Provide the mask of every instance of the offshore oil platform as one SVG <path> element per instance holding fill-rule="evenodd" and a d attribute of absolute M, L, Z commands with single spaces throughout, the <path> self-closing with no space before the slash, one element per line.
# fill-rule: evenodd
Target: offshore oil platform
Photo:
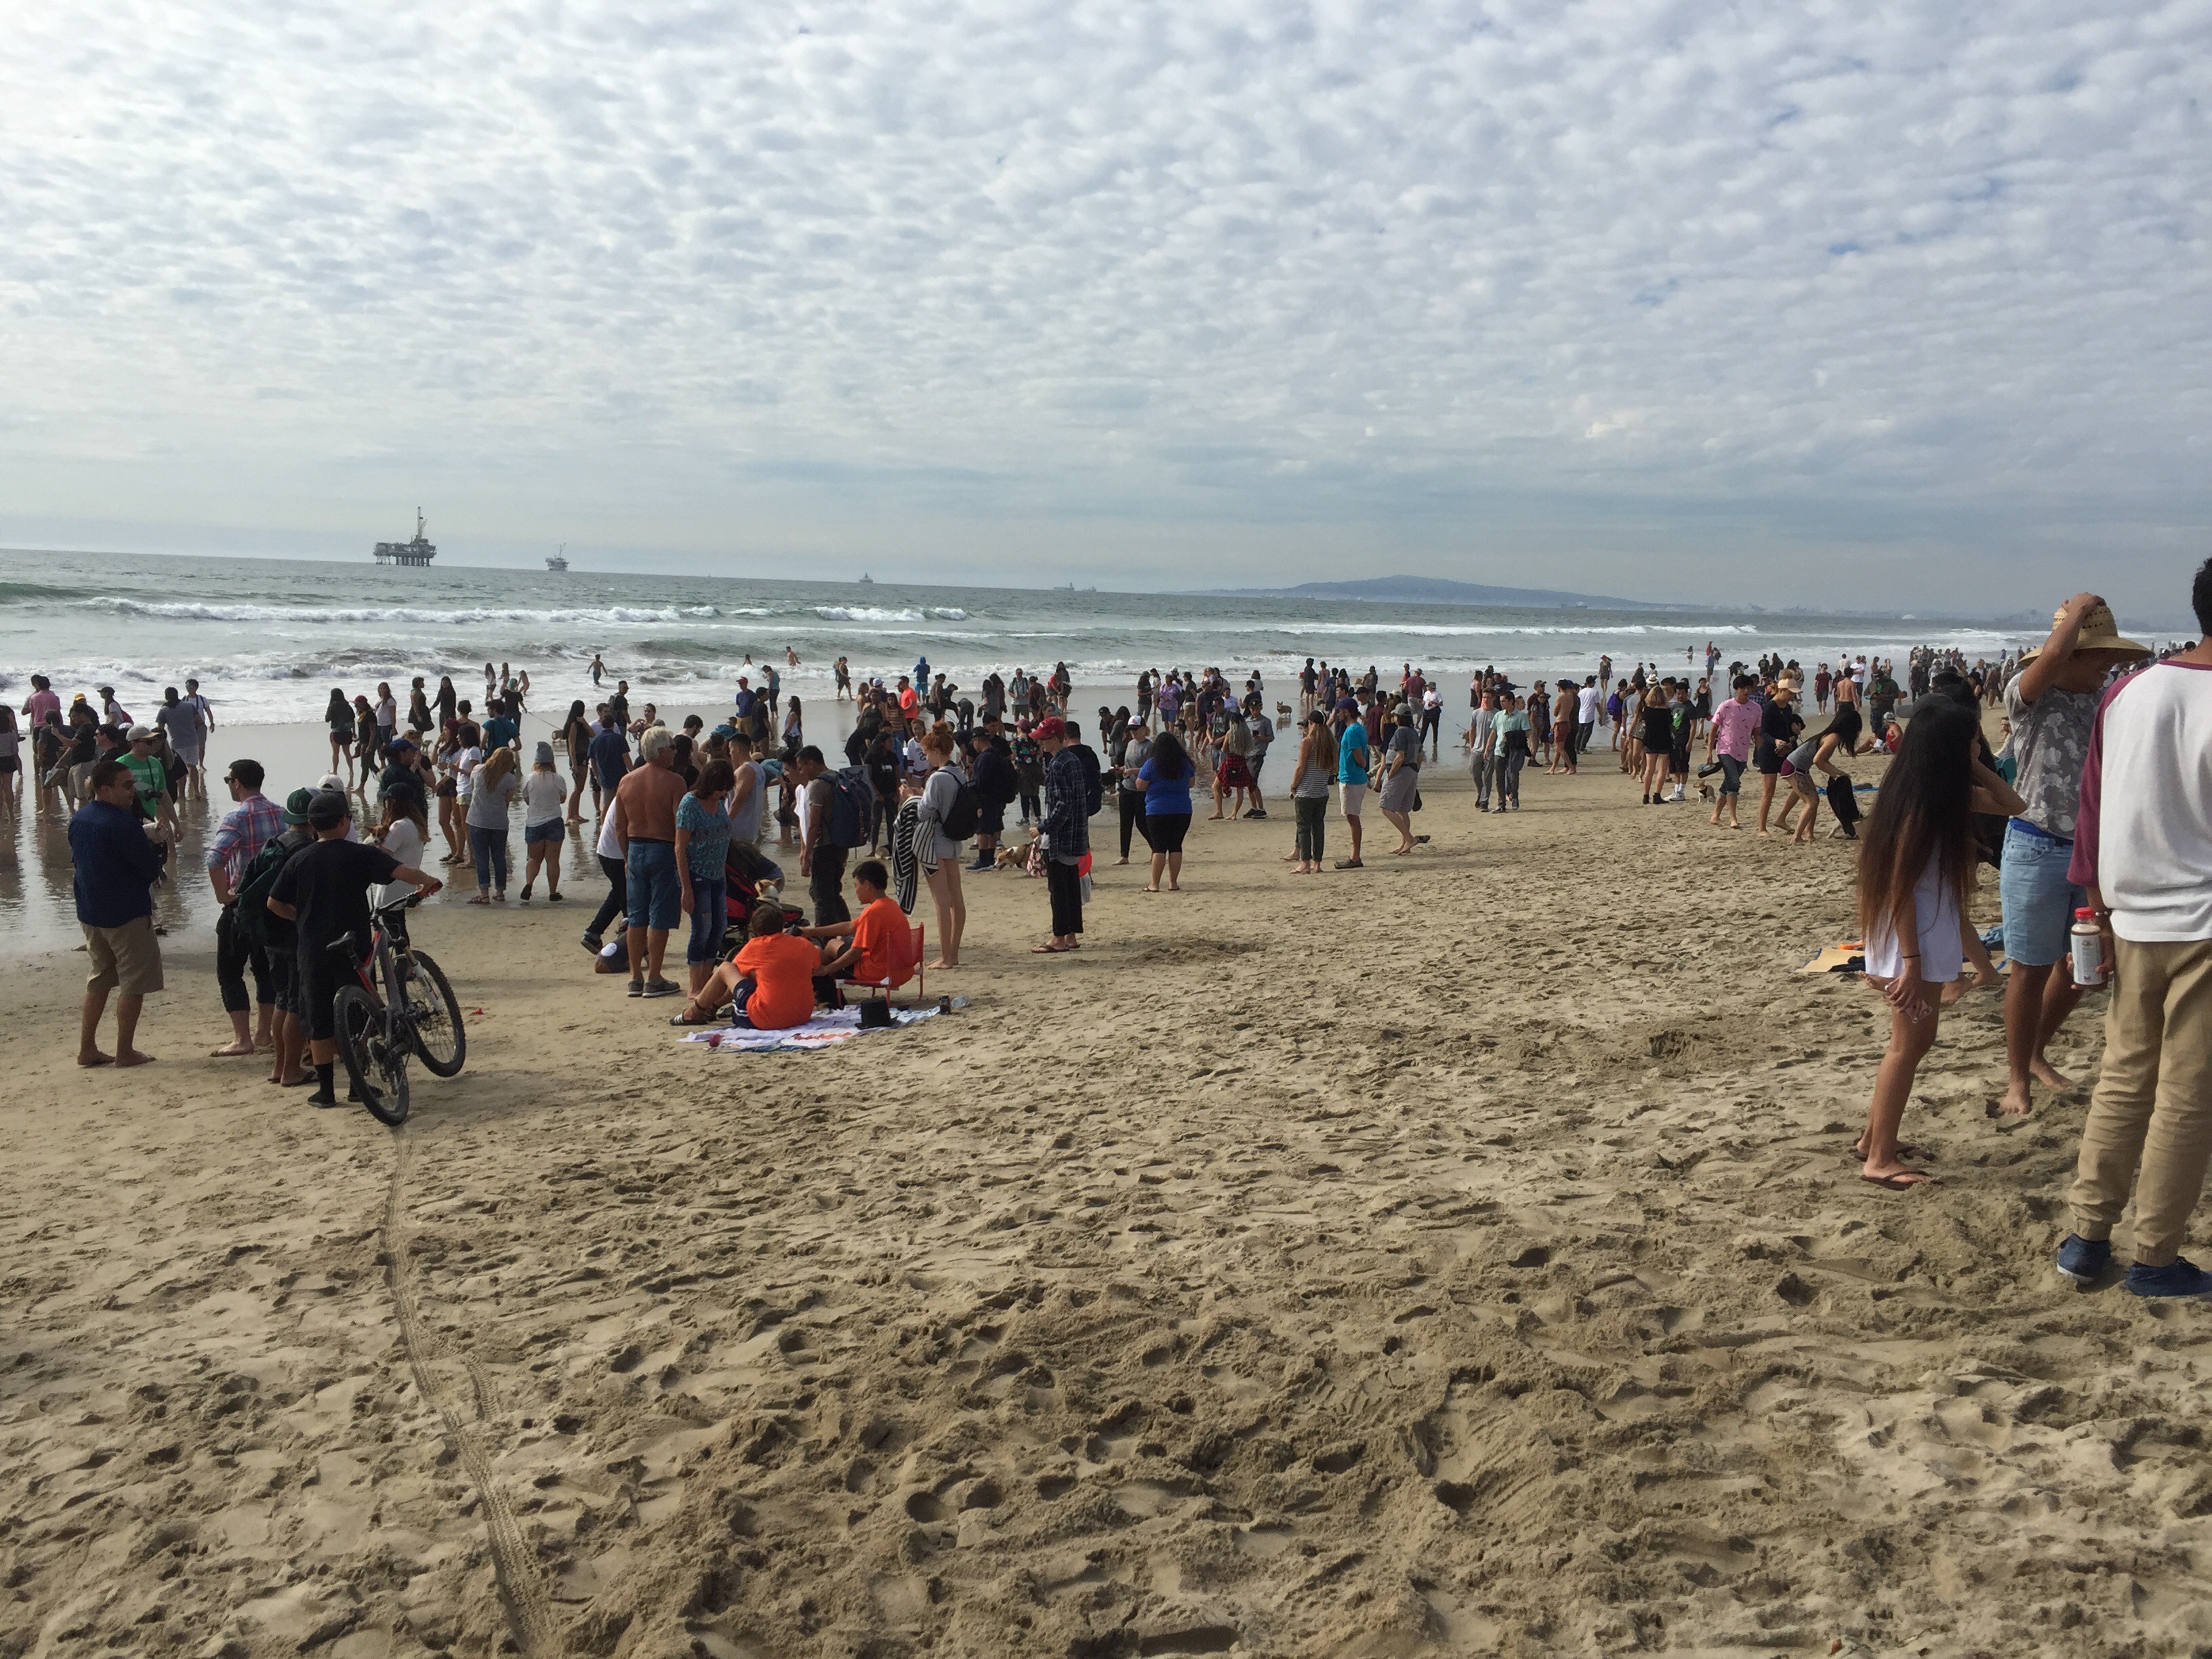
<path fill-rule="evenodd" d="M 425 538 L 423 516 L 419 507 L 416 531 L 411 541 L 404 543 L 380 542 L 374 545 L 374 558 L 377 564 L 417 568 L 428 567 L 436 556 L 437 547 Z"/>

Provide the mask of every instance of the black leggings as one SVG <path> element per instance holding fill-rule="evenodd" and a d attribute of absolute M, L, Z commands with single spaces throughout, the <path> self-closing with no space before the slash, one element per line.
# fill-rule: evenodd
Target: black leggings
<path fill-rule="evenodd" d="M 592 939 L 601 938 L 609 924 L 626 910 L 626 866 L 623 860 L 600 855 L 598 860 L 610 884 L 610 892 L 603 901 L 587 931 Z"/>
<path fill-rule="evenodd" d="M 1145 824 L 1145 794 L 1140 791 L 1117 791 L 1120 821 L 1120 857 L 1125 860 L 1128 858 L 1133 833 L 1143 839 L 1148 848 L 1152 842 Z"/>
<path fill-rule="evenodd" d="M 1042 817 L 1040 793 L 1025 787 L 1020 791 L 1019 800 L 1020 816 L 1023 821 L 1031 823 L 1040 822 Z"/>

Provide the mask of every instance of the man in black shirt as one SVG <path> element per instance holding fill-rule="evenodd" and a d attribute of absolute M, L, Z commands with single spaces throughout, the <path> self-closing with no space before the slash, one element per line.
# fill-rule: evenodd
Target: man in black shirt
<path fill-rule="evenodd" d="M 271 914 L 295 923 L 297 976 L 318 1088 L 310 1103 L 319 1107 L 337 1106 L 332 1075 L 336 1059 L 334 1001 L 344 970 L 330 947 L 351 933 L 356 960 L 366 960 L 373 924 L 366 890 L 370 884 L 404 879 L 429 895 L 442 889 L 439 878 L 399 862 L 380 846 L 349 841 L 351 807 L 342 791 L 319 791 L 308 806 L 308 822 L 317 838 L 289 860 L 265 902 Z"/>

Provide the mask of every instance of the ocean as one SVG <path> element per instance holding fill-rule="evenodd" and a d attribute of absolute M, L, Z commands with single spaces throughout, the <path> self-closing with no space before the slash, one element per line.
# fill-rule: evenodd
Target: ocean
<path fill-rule="evenodd" d="M 1905 620 L 1719 611 L 1528 609 L 856 583 L 460 568 L 411 570 L 306 561 L 14 553 L 0 556 L 0 692 L 20 708 L 32 672 L 48 673 L 64 696 L 111 683 L 124 706 L 142 718 L 191 675 L 228 723 L 319 721 L 332 686 L 353 695 L 389 680 L 404 702 L 411 677 L 451 675 L 463 696 L 480 696 L 486 660 L 531 674 L 533 713 L 592 691 L 586 669 L 594 652 L 633 687 L 633 700 L 687 707 L 726 702 L 746 659 L 778 663 L 787 690 L 811 702 L 830 693 L 834 659 L 845 654 L 856 675 L 908 673 L 920 658 L 971 690 L 987 672 L 1068 665 L 1077 683 L 1130 702 L 1139 670 L 1218 666 L 1238 677 L 1256 668 L 1273 692 L 1286 692 L 1307 655 L 1395 678 L 1407 663 L 1450 683 L 1491 665 L 1522 681 L 1594 672 L 1600 657 L 1680 667 L 1712 641 L 1724 664 L 1774 650 L 1812 665 L 1846 650 L 1900 653 L 1915 642 L 1959 647 L 1971 659 L 2020 641 L 1992 628 Z"/>

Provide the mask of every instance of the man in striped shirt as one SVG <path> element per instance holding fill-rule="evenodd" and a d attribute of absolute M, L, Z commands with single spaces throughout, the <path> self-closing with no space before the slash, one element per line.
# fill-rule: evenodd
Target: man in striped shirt
<path fill-rule="evenodd" d="M 265 955 L 236 933 L 234 895 L 247 862 L 285 828 L 282 810 L 261 793 L 264 769 L 252 759 L 239 759 L 228 768 L 223 780 L 235 805 L 227 812 L 208 845 L 204 860 L 211 886 L 222 908 L 216 927 L 216 972 L 222 1004 L 233 1024 L 234 1041 L 213 1051 L 219 1057 L 246 1056 L 273 1045 L 274 990 Z M 253 975 L 258 1013 L 258 1031 L 250 1027 L 246 975 L 249 968 Z"/>

